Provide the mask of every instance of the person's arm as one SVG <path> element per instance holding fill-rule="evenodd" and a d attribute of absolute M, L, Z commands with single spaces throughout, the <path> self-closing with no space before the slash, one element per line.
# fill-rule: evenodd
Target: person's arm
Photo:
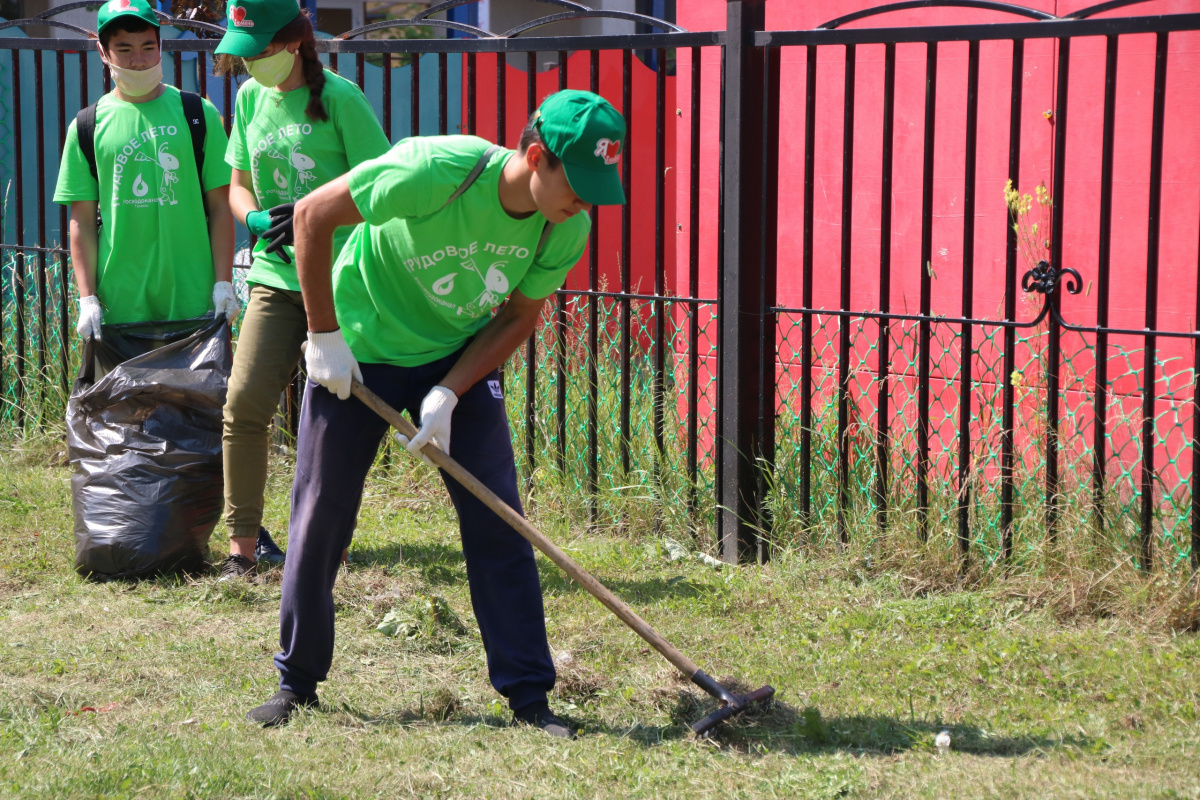
<path fill-rule="evenodd" d="M 229 188 L 229 204 L 235 219 L 249 227 L 246 216 L 252 212 L 260 210 L 253 189 L 252 173 L 234 167 L 231 174 L 231 182 Z"/>
<path fill-rule="evenodd" d="M 230 194 L 228 186 L 221 186 L 208 190 L 205 195 L 208 212 L 208 228 L 215 280 L 219 282 L 230 282 L 232 278 L 232 269 L 235 242 L 234 227 L 230 206 Z"/>
<path fill-rule="evenodd" d="M 294 213 L 295 250 L 298 276 L 307 314 L 309 330 L 313 332 L 328 332 L 338 328 L 332 292 L 333 235 L 337 227 L 358 224 L 365 221 L 350 193 L 347 174 L 323 185 L 296 203 Z"/>
<path fill-rule="evenodd" d="M 440 383 L 460 397 L 486 375 L 506 362 L 509 358 L 532 334 L 539 320 L 546 299 L 531 299 L 515 289 L 507 303 L 480 331 Z"/>
<path fill-rule="evenodd" d="M 95 295 L 96 291 L 98 232 L 96 221 L 98 202 L 93 200 L 83 200 L 70 202 L 69 242 L 71 259 L 79 296 L 84 297 Z"/>

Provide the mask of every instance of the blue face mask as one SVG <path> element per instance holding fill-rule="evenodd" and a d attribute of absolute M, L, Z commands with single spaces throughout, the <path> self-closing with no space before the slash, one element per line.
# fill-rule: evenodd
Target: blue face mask
<path fill-rule="evenodd" d="M 297 55 L 284 48 L 272 56 L 250 60 L 243 59 L 246 69 L 253 78 L 264 87 L 273 88 L 285 81 L 293 69 Z"/>

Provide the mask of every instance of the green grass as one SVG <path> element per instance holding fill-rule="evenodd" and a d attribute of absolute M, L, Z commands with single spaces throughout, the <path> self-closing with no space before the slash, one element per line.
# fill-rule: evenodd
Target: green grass
<path fill-rule="evenodd" d="M 1040 576 L 990 569 L 963 576 L 943 551 L 877 541 L 878 552 L 784 551 L 767 567 L 714 568 L 692 558 L 672 561 L 650 526 L 628 525 L 620 534 L 565 524 L 551 497 L 535 504 L 534 521 L 710 673 L 749 688 L 769 682 L 780 690 L 775 707 L 739 718 L 708 741 L 690 739 L 685 726 L 714 706 L 585 593 L 541 559 L 549 636 L 561 673 L 553 704 L 584 733 L 568 744 L 506 724 L 508 713 L 488 683 L 452 514 L 428 471 L 400 458 L 372 473 L 348 570 L 337 582 L 338 637 L 332 673 L 322 690 L 322 707 L 281 730 L 263 731 L 241 721 L 243 713 L 273 693 L 280 574 L 270 571 L 251 584 L 218 584 L 211 575 L 102 585 L 74 576 L 68 468 L 60 465 L 62 444 L 51 438 L 0 442 L 0 797 L 338 798 L 361 797 L 1200 797 L 1200 645 L 1195 584 L 1164 573 L 1147 580 L 1120 563 L 1098 570 L 1067 566 Z M 267 525 L 284 531 L 291 466 L 284 457 L 273 460 Z M 392 611 L 416 623 L 395 639 L 375 628 Z M 952 751 L 938 757 L 932 739 L 944 727 L 952 732 Z"/>

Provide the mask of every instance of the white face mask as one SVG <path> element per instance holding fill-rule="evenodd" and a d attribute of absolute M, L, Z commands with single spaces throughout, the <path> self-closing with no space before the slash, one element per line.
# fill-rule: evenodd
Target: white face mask
<path fill-rule="evenodd" d="M 102 52 L 102 59 L 109 69 L 115 83 L 122 94 L 131 97 L 142 97 L 153 91 L 161 81 L 163 76 L 161 60 L 152 67 L 141 70 L 126 69 L 116 65 L 104 57 Z"/>
<path fill-rule="evenodd" d="M 273 88 L 284 82 L 292 72 L 297 56 L 284 48 L 271 56 L 252 60 L 244 60 L 245 67 L 251 76 L 261 85 L 268 88 Z"/>

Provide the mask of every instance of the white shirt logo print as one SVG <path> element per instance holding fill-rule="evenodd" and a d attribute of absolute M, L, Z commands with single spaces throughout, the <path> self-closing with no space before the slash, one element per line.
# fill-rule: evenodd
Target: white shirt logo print
<path fill-rule="evenodd" d="M 163 142 L 152 157 L 144 152 L 138 152 L 134 160 L 148 162 L 162 170 L 161 188 L 161 195 L 157 199 L 160 205 L 174 205 L 178 203 L 174 194 L 174 185 L 180 181 L 177 172 L 180 166 L 178 159 L 168 151 L 168 143 Z M 132 186 L 133 194 L 137 197 L 142 198 L 148 193 L 149 189 L 140 172 Z"/>
<path fill-rule="evenodd" d="M 458 273 L 451 273 L 437 280 L 432 284 L 431 288 L 434 293 L 440 296 L 445 296 L 451 293 L 454 288 L 454 279 Z"/>

